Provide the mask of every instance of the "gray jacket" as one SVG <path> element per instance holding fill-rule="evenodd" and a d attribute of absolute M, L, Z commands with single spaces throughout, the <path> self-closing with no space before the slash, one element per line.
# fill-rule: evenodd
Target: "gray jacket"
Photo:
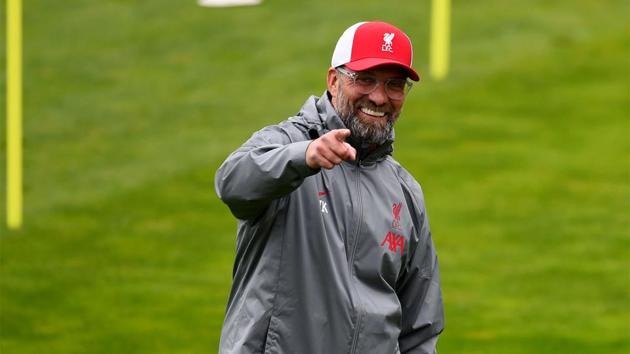
<path fill-rule="evenodd" d="M 433 353 L 444 323 L 437 258 L 432 241 L 421 188 L 409 173 L 391 157 L 393 139 L 370 154 L 362 154 L 359 146 L 357 161 L 346 161 L 330 170 L 312 170 L 305 164 L 305 152 L 311 140 L 333 129 L 345 128 L 326 95 L 309 98 L 297 116 L 259 131 L 227 158 L 216 173 L 215 190 L 238 219 L 237 247 L 232 286 L 221 336 L 220 353 L 352 354 Z"/>

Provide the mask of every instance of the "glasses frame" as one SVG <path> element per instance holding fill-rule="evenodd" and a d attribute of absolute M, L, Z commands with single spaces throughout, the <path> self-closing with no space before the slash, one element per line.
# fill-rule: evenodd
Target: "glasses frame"
<path fill-rule="evenodd" d="M 368 95 L 375 91 L 383 82 L 385 90 L 388 97 L 393 100 L 400 100 L 404 99 L 409 92 L 413 86 L 413 84 L 408 78 L 404 79 L 405 81 L 405 86 L 403 90 L 403 95 L 400 97 L 392 97 L 392 96 L 389 90 L 389 83 L 393 80 L 402 80 L 400 79 L 393 79 L 381 80 L 374 77 L 370 76 L 372 78 L 377 82 L 372 89 L 368 90 L 361 90 L 360 92 L 363 94 Z M 359 77 L 359 73 L 356 72 L 344 67 L 336 67 L 335 70 L 348 78 L 352 79 L 352 85 L 359 88 L 362 86 L 356 84 L 356 81 Z"/>

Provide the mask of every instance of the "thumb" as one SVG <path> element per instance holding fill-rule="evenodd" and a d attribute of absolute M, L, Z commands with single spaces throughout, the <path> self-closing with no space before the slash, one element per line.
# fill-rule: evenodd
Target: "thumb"
<path fill-rule="evenodd" d="M 332 131 L 336 139 L 342 142 L 351 135 L 351 131 L 348 129 L 337 129 Z"/>

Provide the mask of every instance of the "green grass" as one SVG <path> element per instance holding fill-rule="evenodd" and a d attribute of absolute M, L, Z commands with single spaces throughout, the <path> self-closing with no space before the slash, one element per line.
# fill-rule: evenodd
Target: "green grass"
<path fill-rule="evenodd" d="M 309 94 L 321 95 L 334 42 L 345 27 L 361 19 L 384 19 L 405 28 L 415 42 L 415 66 L 428 75 L 429 2 L 267 0 L 260 7 L 204 10 L 191 1 L 79 1 L 67 2 L 25 2 L 25 225 L 19 232 L 0 228 L 0 353 L 215 353 L 230 282 L 235 242 L 235 221 L 213 192 L 213 173 L 226 156 L 258 128 L 293 115 Z M 473 354 L 630 353 L 630 37 L 627 1 L 514 1 L 482 0 L 453 2 L 452 70 L 446 82 L 425 81 L 413 88 L 398 126 L 395 156 L 419 179 L 425 191 L 434 237 L 440 257 L 447 325 L 439 344 L 440 353 Z M 5 126 L 0 127 L 0 183 L 5 184 Z M 5 35 L 1 36 L 0 63 L 5 68 Z M 1 85 L 0 105 L 5 108 L 5 85 Z"/>

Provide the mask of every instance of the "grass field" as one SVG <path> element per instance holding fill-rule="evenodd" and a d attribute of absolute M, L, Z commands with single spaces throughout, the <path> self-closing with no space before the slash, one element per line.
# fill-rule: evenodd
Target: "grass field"
<path fill-rule="evenodd" d="M 213 192 L 213 173 L 224 158 L 255 130 L 294 114 L 309 94 L 321 95 L 334 43 L 344 28 L 362 19 L 383 19 L 404 28 L 414 40 L 416 68 L 428 74 L 429 2 L 267 0 L 259 8 L 203 9 L 192 0 L 83 0 L 65 1 L 25 1 L 24 67 L 25 91 L 25 225 L 19 232 L 0 228 L 0 353 L 215 353 L 230 283 L 235 243 L 235 221 Z M 629 354 L 630 342 L 630 1 L 561 0 L 557 1 L 454 0 L 453 5 L 452 71 L 445 82 L 427 80 L 413 88 L 398 126 L 395 155 L 423 184 L 441 266 L 447 325 L 439 344 L 440 353 L 453 354 Z M 1 184 L 5 185 L 5 127 L 1 132 Z M 1 64 L 5 68 L 4 6 L 2 15 Z M 4 112 L 6 87 L 1 85 L 0 103 Z"/>

